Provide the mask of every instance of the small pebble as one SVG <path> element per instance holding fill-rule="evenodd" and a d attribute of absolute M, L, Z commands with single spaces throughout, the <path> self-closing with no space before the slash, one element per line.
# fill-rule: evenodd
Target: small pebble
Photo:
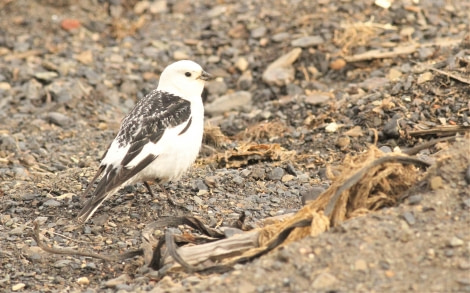
<path fill-rule="evenodd" d="M 295 178 L 296 177 L 290 174 L 285 174 L 287 175 L 282 176 L 281 181 L 284 182 L 288 182 Z"/>
<path fill-rule="evenodd" d="M 271 180 L 281 180 L 283 175 L 284 175 L 284 170 L 282 168 L 278 167 L 276 167 L 269 173 L 268 178 Z"/>
<path fill-rule="evenodd" d="M 325 131 L 328 133 L 333 133 L 337 131 L 339 127 L 339 125 L 335 122 L 333 122 L 329 124 L 325 127 Z"/>
<path fill-rule="evenodd" d="M 127 283 L 129 281 L 129 277 L 127 274 L 123 274 L 118 277 L 113 279 L 111 279 L 109 280 L 104 283 L 104 286 L 110 288 L 116 287 L 118 285 Z"/>
<path fill-rule="evenodd" d="M 465 242 L 461 239 L 455 236 L 450 239 L 449 244 L 452 247 L 458 247 L 463 245 L 464 243 Z"/>
<path fill-rule="evenodd" d="M 71 119 L 67 116 L 61 113 L 55 112 L 49 112 L 46 116 L 46 120 L 51 123 L 55 124 L 55 125 L 63 127 L 68 126 L 71 124 Z"/>
<path fill-rule="evenodd" d="M 429 179 L 430 186 L 432 190 L 436 190 L 442 187 L 443 185 L 443 181 L 442 177 L 438 176 L 434 176 Z"/>
<path fill-rule="evenodd" d="M 301 195 L 301 200 L 303 205 L 307 204 L 309 202 L 317 199 L 319 195 L 321 195 L 325 190 L 324 188 L 320 187 L 313 187 L 308 190 L 300 193 Z"/>
<path fill-rule="evenodd" d="M 410 226 L 415 224 L 416 222 L 416 220 L 412 212 L 408 211 L 407 211 L 402 214 L 402 215 L 405 220 Z"/>
<path fill-rule="evenodd" d="M 86 277 L 81 277 L 77 279 L 77 283 L 81 285 L 88 285 L 90 282 L 88 278 Z"/>
<path fill-rule="evenodd" d="M 331 287 L 337 283 L 338 279 L 333 275 L 329 273 L 325 272 L 321 273 L 316 277 L 312 283 L 311 288 L 315 290 L 323 289 Z"/>
<path fill-rule="evenodd" d="M 22 283 L 18 283 L 14 285 L 11 288 L 12 291 L 18 291 L 24 288 L 25 288 L 26 284 Z"/>
<path fill-rule="evenodd" d="M 368 266 L 366 261 L 363 259 L 359 259 L 355 261 L 355 265 L 354 266 L 356 270 L 365 272 L 366 271 L 368 270 Z"/>
<path fill-rule="evenodd" d="M 300 47 L 305 48 L 319 45 L 324 43 L 324 39 L 320 36 L 307 36 L 297 39 L 296 39 L 291 42 L 291 46 L 294 47 Z"/>
<path fill-rule="evenodd" d="M 414 195 L 409 196 L 407 200 L 408 200 L 408 204 L 411 205 L 415 205 L 419 204 L 422 200 L 423 199 L 422 195 L 418 194 Z"/>
<path fill-rule="evenodd" d="M 53 207 L 58 207 L 62 205 L 62 203 L 53 199 L 50 199 L 43 203 L 44 206 Z"/>

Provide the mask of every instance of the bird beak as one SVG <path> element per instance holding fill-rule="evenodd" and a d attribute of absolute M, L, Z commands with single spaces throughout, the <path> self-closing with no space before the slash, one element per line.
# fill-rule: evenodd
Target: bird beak
<path fill-rule="evenodd" d="M 201 75 L 197 78 L 205 81 L 212 80 L 214 77 L 212 75 L 204 71 L 202 71 Z"/>

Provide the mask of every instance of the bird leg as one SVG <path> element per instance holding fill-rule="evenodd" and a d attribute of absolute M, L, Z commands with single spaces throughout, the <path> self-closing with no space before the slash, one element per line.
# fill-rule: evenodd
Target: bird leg
<path fill-rule="evenodd" d="M 162 184 L 158 184 L 161 189 L 162 189 L 165 194 L 166 195 L 168 204 L 173 207 L 176 208 L 183 210 L 187 212 L 190 211 L 187 208 L 182 205 L 178 204 L 174 201 L 172 197 L 164 187 Z"/>
<path fill-rule="evenodd" d="M 146 181 L 143 182 L 149 193 L 152 197 L 156 197 L 155 196 L 152 190 L 151 189 L 150 184 Z"/>
<path fill-rule="evenodd" d="M 185 207 L 176 203 L 175 202 L 172 198 L 171 196 L 161 183 L 157 183 L 160 188 L 165 194 L 167 198 L 167 202 L 173 207 L 181 209 L 183 209 L 186 211 L 190 211 Z M 149 193 L 152 197 L 156 197 L 151 189 L 150 184 L 146 181 L 143 182 Z"/>

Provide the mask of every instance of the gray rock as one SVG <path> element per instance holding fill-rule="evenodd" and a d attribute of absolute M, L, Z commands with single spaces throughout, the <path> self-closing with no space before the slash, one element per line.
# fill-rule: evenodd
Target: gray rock
<path fill-rule="evenodd" d="M 313 105 L 318 105 L 323 104 L 327 102 L 331 99 L 329 95 L 318 93 L 314 93 L 305 97 L 305 103 Z"/>
<path fill-rule="evenodd" d="M 46 81 L 44 82 L 49 82 L 53 80 L 54 78 L 58 77 L 58 73 L 56 72 L 50 71 L 47 71 L 43 72 L 38 72 L 34 74 L 34 77 L 39 80 Z"/>
<path fill-rule="evenodd" d="M 51 84 L 46 87 L 46 90 L 51 93 L 53 100 L 63 103 L 70 101 L 72 98 L 72 96 L 70 92 L 70 88 L 71 88 L 70 84 L 62 82 L 63 81 L 53 81 Z"/>
<path fill-rule="evenodd" d="M 392 151 L 392 149 L 388 146 L 382 146 L 379 148 L 382 152 L 387 153 L 391 153 Z"/>
<path fill-rule="evenodd" d="M 53 265 L 55 268 L 61 268 L 69 266 L 72 261 L 72 260 L 63 259 L 61 260 L 56 261 Z"/>
<path fill-rule="evenodd" d="M 222 114 L 229 111 L 241 111 L 239 110 L 250 111 L 252 104 L 252 93 L 245 91 L 240 91 L 230 94 L 222 96 L 210 103 L 205 106 L 205 111 L 210 115 L 215 115 Z"/>
<path fill-rule="evenodd" d="M 30 201 L 28 200 L 33 200 L 37 195 L 38 194 L 30 193 L 26 193 L 28 194 L 21 195 L 21 199 L 23 200 Z"/>
<path fill-rule="evenodd" d="M 29 177 L 29 175 L 25 168 L 21 167 L 14 167 L 12 170 L 16 179 L 25 179 Z"/>
<path fill-rule="evenodd" d="M 368 91 L 372 91 L 383 87 L 389 83 L 390 83 L 390 80 L 388 78 L 380 77 L 371 77 L 362 82 L 356 85 Z"/>
<path fill-rule="evenodd" d="M 192 198 L 197 205 L 202 205 L 204 202 L 200 197 L 196 195 L 197 196 L 193 196 Z"/>
<path fill-rule="evenodd" d="M 316 290 L 320 289 L 333 288 L 331 287 L 338 283 L 338 279 L 330 273 L 324 272 L 322 273 L 321 273 L 317 276 L 316 277 L 312 283 L 311 288 L 316 289 Z"/>
<path fill-rule="evenodd" d="M 422 195 L 418 194 L 414 195 L 409 196 L 407 200 L 408 200 L 408 204 L 411 205 L 415 205 L 419 204 L 422 200 L 423 199 Z"/>
<path fill-rule="evenodd" d="M 418 49 L 418 55 L 420 60 L 423 61 L 427 59 L 432 57 L 434 54 L 435 53 L 435 49 L 431 47 L 422 47 Z"/>
<path fill-rule="evenodd" d="M 286 54 L 282 56 L 277 59 L 267 67 L 262 76 L 264 82 L 271 85 L 282 86 L 286 85 L 290 83 L 294 80 L 295 70 L 292 64 L 297 60 L 303 50 L 299 48 L 295 48 Z"/>
<path fill-rule="evenodd" d="M 209 190 L 208 186 L 205 184 L 203 180 L 199 179 L 198 179 L 194 182 L 193 189 L 195 189 L 196 191 L 203 190 Z"/>
<path fill-rule="evenodd" d="M 20 227 L 16 227 L 12 229 L 8 232 L 8 235 L 19 235 L 23 234 L 24 230 L 24 227 L 22 226 L 18 226 Z"/>
<path fill-rule="evenodd" d="M 402 215 L 405 220 L 410 226 L 415 224 L 416 222 L 416 220 L 412 212 L 408 211 L 407 211 L 402 214 Z"/>
<path fill-rule="evenodd" d="M 135 95 L 137 91 L 137 87 L 136 82 L 130 80 L 126 80 L 121 84 L 120 88 L 122 93 L 128 96 L 130 96 Z"/>
<path fill-rule="evenodd" d="M 237 86 L 242 90 L 248 90 L 252 86 L 253 80 L 252 74 L 251 71 L 245 71 L 240 77 L 237 82 Z"/>
<path fill-rule="evenodd" d="M 50 199 L 43 203 L 44 206 L 53 207 L 58 207 L 62 205 L 62 203 L 53 199 Z"/>
<path fill-rule="evenodd" d="M 312 201 L 318 198 L 318 196 L 324 192 L 325 190 L 325 188 L 319 187 L 313 187 L 309 189 L 300 193 L 301 195 L 301 200 L 303 205 L 304 205 L 310 201 Z"/>
<path fill-rule="evenodd" d="M 212 18 L 214 18 L 226 12 L 227 10 L 227 6 L 225 5 L 219 5 L 215 6 L 207 12 L 207 17 Z"/>
<path fill-rule="evenodd" d="M 284 174 L 284 170 L 282 168 L 278 167 L 276 167 L 269 173 L 268 178 L 271 180 L 281 180 L 281 179 Z"/>
<path fill-rule="evenodd" d="M 324 43 L 324 39 L 320 36 L 307 36 L 292 41 L 291 44 L 294 47 L 300 47 L 305 48 L 319 45 Z"/>
<path fill-rule="evenodd" d="M 158 0 L 160 1 L 151 2 L 149 8 L 149 10 L 151 14 L 157 14 L 164 13 L 168 11 L 168 7 L 167 2 L 166 0 Z"/>
<path fill-rule="evenodd" d="M 215 81 L 211 81 L 206 84 L 206 88 L 211 95 L 222 95 L 226 93 L 227 91 L 227 86 L 225 82 L 224 81 L 214 80 Z"/>
<path fill-rule="evenodd" d="M 240 176 L 237 175 L 233 177 L 232 180 L 235 184 L 239 185 L 243 185 L 244 181 L 245 182 L 243 178 Z"/>
<path fill-rule="evenodd" d="M 13 151 L 15 151 L 17 148 L 16 140 L 11 136 L 6 134 L 4 134 L 0 136 L 0 150 Z"/>
<path fill-rule="evenodd" d="M 57 112 L 48 112 L 46 116 L 46 121 L 49 121 L 47 122 L 52 123 L 58 126 L 65 127 L 70 125 L 72 121 L 72 119 L 65 115 L 61 113 Z"/>
<path fill-rule="evenodd" d="M 458 247 L 464 245 L 464 241 L 461 239 L 455 236 L 453 237 L 449 240 L 449 245 L 452 247 Z"/>
<path fill-rule="evenodd" d="M 281 42 L 290 38 L 291 35 L 289 33 L 285 32 L 281 32 L 281 33 L 276 34 L 271 37 L 271 39 L 275 42 Z"/>
<path fill-rule="evenodd" d="M 266 35 L 267 31 L 267 28 L 265 26 L 261 26 L 256 28 L 251 31 L 251 37 L 255 39 L 258 39 Z"/>
<path fill-rule="evenodd" d="M 302 183 L 304 183 L 309 182 L 310 178 L 310 175 L 308 173 L 305 173 L 301 174 L 297 177 L 299 182 Z"/>
<path fill-rule="evenodd" d="M 293 96 L 297 95 L 305 93 L 304 92 L 304 90 L 299 86 L 295 84 L 291 83 L 286 85 L 286 89 L 287 93 L 289 96 Z"/>
<path fill-rule="evenodd" d="M 105 287 L 112 288 L 117 286 L 121 284 L 126 284 L 130 279 L 128 275 L 127 274 L 123 274 L 118 277 L 113 279 L 111 279 L 105 282 L 104 285 Z"/>
<path fill-rule="evenodd" d="M 383 132 L 386 137 L 391 138 L 399 138 L 400 136 L 400 129 L 398 124 L 398 120 L 401 118 L 400 115 L 395 115 L 393 118 L 386 122 L 385 126 L 384 124 Z"/>
<path fill-rule="evenodd" d="M 42 84 L 36 80 L 35 79 L 31 79 L 30 81 L 23 85 L 23 91 L 24 93 L 26 98 L 32 100 L 36 100 L 40 99 L 43 95 L 43 93 Z"/>
<path fill-rule="evenodd" d="M 258 179 L 263 180 L 265 177 L 265 173 L 266 175 L 265 169 L 260 167 L 254 167 L 251 172 L 251 176 L 255 179 Z"/>

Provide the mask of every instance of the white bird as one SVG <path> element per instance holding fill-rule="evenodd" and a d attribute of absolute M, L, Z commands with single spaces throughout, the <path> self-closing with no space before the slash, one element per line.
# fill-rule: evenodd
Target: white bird
<path fill-rule="evenodd" d="M 104 201 L 118 191 L 121 187 L 143 181 L 150 193 L 152 192 L 147 182 L 151 180 L 162 183 L 179 179 L 189 168 L 195 160 L 201 147 L 203 131 L 204 110 L 201 95 L 206 81 L 211 79 L 211 75 L 204 71 L 200 65 L 192 61 L 182 60 L 167 66 L 162 73 L 157 89 L 149 93 L 137 102 L 135 106 L 123 120 L 119 132 L 104 155 L 97 173 L 84 192 L 83 196 L 89 194 L 94 183 L 100 175 L 105 172 L 92 195 L 80 212 L 77 217 L 80 222 L 86 222 Z"/>

